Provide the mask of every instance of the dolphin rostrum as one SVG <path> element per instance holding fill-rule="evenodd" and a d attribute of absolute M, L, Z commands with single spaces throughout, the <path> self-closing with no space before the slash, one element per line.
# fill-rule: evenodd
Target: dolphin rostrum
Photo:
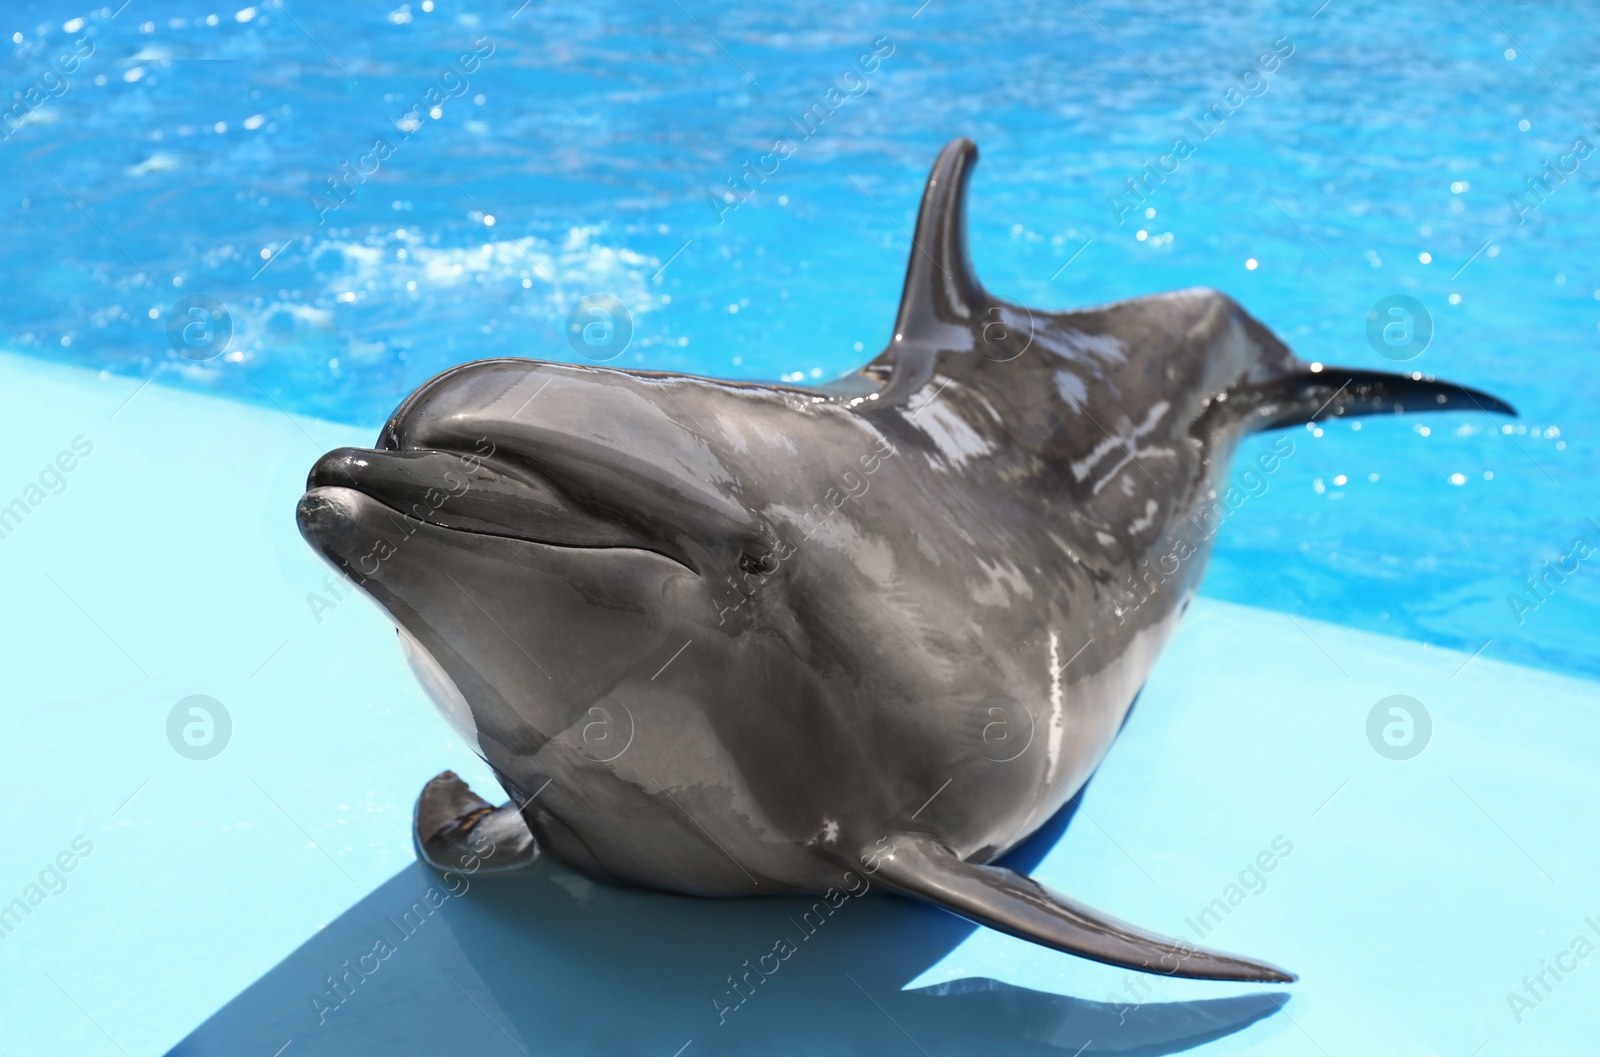
<path fill-rule="evenodd" d="M 1199 948 L 1134 927 L 991 862 L 1049 820 L 1091 777 L 1198 585 L 1216 520 L 1226 514 L 1229 461 L 1244 434 L 1335 416 L 1452 408 L 1515 413 L 1492 395 L 1430 379 L 1307 364 L 1225 294 L 1198 288 L 1065 313 L 1031 312 L 989 296 L 972 273 L 965 240 L 964 193 L 977 148 L 962 138 L 939 154 L 924 194 L 891 343 L 853 377 L 815 389 L 515 359 L 468 362 L 427 381 L 392 414 L 373 449 L 336 449 L 315 463 L 297 513 L 303 536 L 392 616 L 414 670 L 455 728 L 494 771 L 513 801 L 495 809 L 448 771 L 427 783 L 415 811 L 418 852 L 436 868 L 460 868 L 472 855 L 515 867 L 545 850 L 576 870 L 611 882 L 706 896 L 823 892 L 855 876 L 1051 948 L 1134 969 L 1193 978 L 1286 982 L 1294 976 L 1266 962 Z"/>

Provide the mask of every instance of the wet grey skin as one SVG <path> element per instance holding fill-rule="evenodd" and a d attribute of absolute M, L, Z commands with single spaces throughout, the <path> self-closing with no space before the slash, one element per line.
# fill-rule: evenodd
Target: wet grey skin
<path fill-rule="evenodd" d="M 704 896 L 819 893 L 865 880 L 1031 941 L 1113 965 L 1183 977 L 1283 982 L 1294 976 L 1266 962 L 1199 948 L 1130 926 L 992 863 L 1057 812 L 1097 767 L 1196 589 L 1210 546 L 1202 525 L 1225 499 L 1232 455 L 1244 434 L 1345 415 L 1460 409 L 1515 413 L 1492 395 L 1430 379 L 1308 365 L 1225 294 L 1198 288 L 1058 314 L 1031 311 L 993 299 L 974 278 L 965 244 L 964 193 L 977 148 L 958 139 L 940 153 L 926 187 L 892 342 L 856 375 L 818 390 L 509 358 L 467 363 L 431 379 L 396 409 L 373 449 L 337 449 L 316 462 L 297 512 L 302 535 L 392 616 L 418 677 L 513 800 L 496 809 L 448 771 L 426 785 L 415 813 L 418 852 L 436 868 L 524 865 L 542 851 L 599 880 Z"/>

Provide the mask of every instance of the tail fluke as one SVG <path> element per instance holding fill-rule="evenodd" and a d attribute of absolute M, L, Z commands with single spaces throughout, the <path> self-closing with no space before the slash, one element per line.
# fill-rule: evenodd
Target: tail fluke
<path fill-rule="evenodd" d="M 1261 386 L 1250 393 L 1256 403 L 1247 416 L 1252 432 L 1285 427 L 1338 416 L 1445 410 L 1481 411 L 1516 416 L 1517 412 L 1510 404 L 1486 392 L 1452 383 L 1439 381 L 1419 373 L 1399 374 L 1313 365 L 1310 369 Z"/>

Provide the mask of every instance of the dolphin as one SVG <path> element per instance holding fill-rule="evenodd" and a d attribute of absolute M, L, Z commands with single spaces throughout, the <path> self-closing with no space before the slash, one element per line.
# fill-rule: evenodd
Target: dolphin
<path fill-rule="evenodd" d="M 296 514 L 303 537 L 391 616 L 419 681 L 512 798 L 496 808 L 448 771 L 426 784 L 414 812 L 418 854 L 437 869 L 518 867 L 545 851 L 579 872 L 610 882 L 702 896 L 856 892 L 870 883 L 1060 951 L 1135 970 L 1204 979 L 1286 982 L 1296 977 L 1265 961 L 1205 949 L 1135 927 L 994 863 L 1077 794 L 1103 758 L 1197 587 L 1228 497 L 1230 460 L 1244 435 L 1344 415 L 1463 409 L 1515 414 L 1492 395 L 1416 374 L 1395 375 L 1306 363 L 1226 294 L 1197 288 L 1057 314 L 1031 311 L 986 294 L 968 261 L 963 202 L 977 147 L 959 138 L 941 151 L 925 188 L 892 341 L 852 376 L 818 389 L 519 359 L 466 362 L 426 382 L 395 410 L 372 449 L 338 448 L 316 462 Z"/>

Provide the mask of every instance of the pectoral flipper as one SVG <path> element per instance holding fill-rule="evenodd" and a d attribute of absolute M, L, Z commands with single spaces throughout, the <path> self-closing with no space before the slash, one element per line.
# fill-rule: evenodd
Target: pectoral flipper
<path fill-rule="evenodd" d="M 495 873 L 518 869 L 533 863 L 539 856 L 538 844 L 515 803 L 508 803 L 497 808 L 475 794 L 465 782 L 449 770 L 430 780 L 423 788 L 414 810 L 414 843 L 420 859 L 440 871 L 484 872 Z"/>
<path fill-rule="evenodd" d="M 1199 979 L 1282 983 L 1296 980 L 1296 975 L 1265 962 L 1203 948 L 1133 926 L 1048 889 L 1029 878 L 1004 867 L 975 865 L 963 861 L 934 839 L 920 835 L 896 835 L 891 855 L 875 854 L 880 867 L 873 878 L 886 887 L 1000 931 L 1068 953 L 1109 964 L 1157 974 Z"/>

